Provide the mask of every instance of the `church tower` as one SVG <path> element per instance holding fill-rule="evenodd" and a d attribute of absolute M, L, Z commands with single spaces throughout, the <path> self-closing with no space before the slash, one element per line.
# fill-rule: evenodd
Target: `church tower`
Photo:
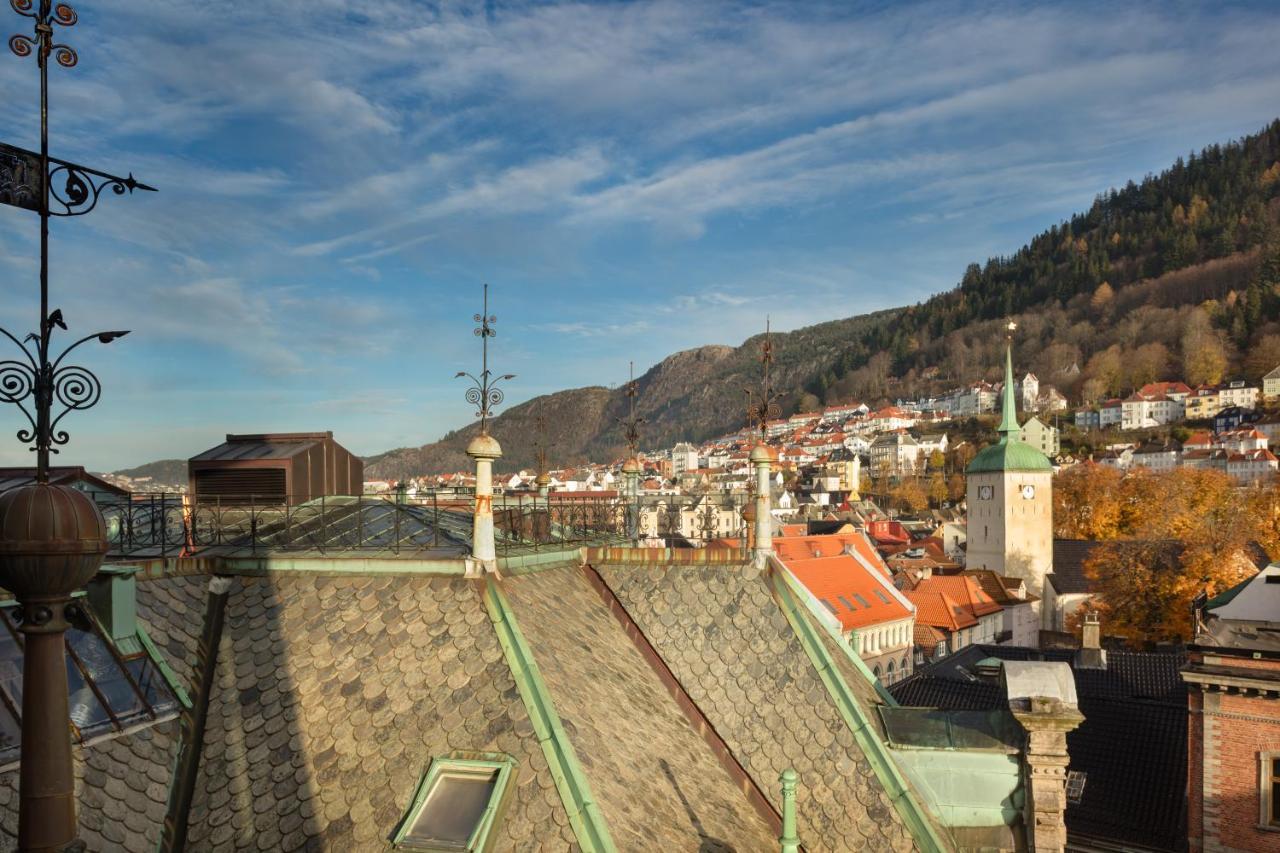
<path fill-rule="evenodd" d="M 1042 597 L 1045 577 L 1052 569 L 1053 536 L 1052 515 L 1052 465 L 1042 453 L 1021 440 L 1021 431 L 1016 418 L 1016 404 L 1011 353 L 1011 338 L 1015 325 L 1010 322 L 999 441 L 978 453 L 967 468 L 967 537 L 966 566 L 971 569 L 991 569 L 1003 575 L 1024 579 L 1029 593 Z"/>

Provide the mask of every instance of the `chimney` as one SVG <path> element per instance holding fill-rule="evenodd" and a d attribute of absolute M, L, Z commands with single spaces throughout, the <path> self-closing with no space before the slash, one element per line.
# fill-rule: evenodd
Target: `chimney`
<path fill-rule="evenodd" d="M 114 646 L 125 656 L 144 651 L 137 636 L 136 591 L 135 573 L 139 570 L 137 566 L 104 565 L 87 585 L 87 599 L 95 617 Z"/>
<path fill-rule="evenodd" d="M 1076 655 L 1075 668 L 1092 669 L 1107 669 L 1106 653 L 1101 647 L 1101 632 L 1099 615 L 1095 610 L 1085 614 L 1085 619 L 1082 629 L 1082 646 Z"/>

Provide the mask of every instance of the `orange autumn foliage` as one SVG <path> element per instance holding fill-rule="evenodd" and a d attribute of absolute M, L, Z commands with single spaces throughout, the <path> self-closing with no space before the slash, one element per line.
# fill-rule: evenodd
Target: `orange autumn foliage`
<path fill-rule="evenodd" d="M 1212 595 L 1238 583 L 1256 571 L 1248 556 L 1251 546 L 1259 545 L 1270 554 L 1280 550 L 1280 493 L 1275 486 L 1239 487 L 1223 471 L 1181 468 L 1162 473 L 1139 469 L 1125 474 L 1113 469 L 1087 463 L 1062 472 L 1054 481 L 1055 534 L 1061 537 L 1107 541 L 1085 564 L 1085 571 L 1100 591 L 1090 606 L 1101 612 L 1109 633 L 1142 642 L 1190 638 L 1190 603 L 1201 590 Z"/>

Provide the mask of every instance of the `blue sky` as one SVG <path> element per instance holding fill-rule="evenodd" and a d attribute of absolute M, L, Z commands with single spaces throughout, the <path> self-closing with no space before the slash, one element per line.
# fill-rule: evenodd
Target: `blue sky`
<path fill-rule="evenodd" d="M 488 280 L 499 329 L 492 356 L 500 371 L 516 373 L 507 402 L 571 386 L 625 382 L 628 359 L 641 371 L 671 352 L 707 343 L 737 344 L 771 318 L 782 329 L 916 301 L 955 285 L 967 262 L 1014 250 L 1036 231 L 1088 205 L 1097 192 L 1164 167 L 1181 153 L 1258 130 L 1280 112 L 1280 14 L 1274 4 L 709 3 L 432 5 L 401 0 L 80 0 L 80 23 L 61 37 L 80 51 L 80 67 L 52 70 L 52 153 L 154 183 L 160 194 L 106 201 L 85 219 L 53 222 L 53 298 L 75 331 L 129 327 L 131 337 L 83 355 L 104 381 L 103 403 L 64 422 L 73 438 L 59 461 L 107 470 L 199 452 L 230 431 L 331 429 L 356 453 L 423 443 L 472 419 L 455 373 L 479 361 L 470 319 Z M 0 208 L 0 321 L 13 330 L 35 326 L 36 217 Z M 0 140 L 36 146 L 34 63 L 0 57 L 0 84 L 10 99 L 0 119 Z M 16 440 L 0 440 L 0 464 L 26 464 L 30 457 Z M 0 410 L 0 427 L 18 429 L 18 413 Z M 15 97 L 29 97 L 31 111 L 20 116 Z"/>

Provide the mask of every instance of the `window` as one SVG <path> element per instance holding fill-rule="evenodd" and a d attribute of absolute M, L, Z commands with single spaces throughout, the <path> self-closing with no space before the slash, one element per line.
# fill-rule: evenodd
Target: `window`
<path fill-rule="evenodd" d="M 1280 829 L 1280 752 L 1261 753 L 1260 816 L 1260 823 L 1262 827 L 1270 829 Z"/>
<path fill-rule="evenodd" d="M 846 596 L 838 596 L 838 600 L 849 610 L 853 611 L 857 609 L 849 600 Z"/>
<path fill-rule="evenodd" d="M 839 614 L 836 608 L 831 602 L 826 599 L 820 599 L 820 602 L 829 613 L 834 616 Z"/>
<path fill-rule="evenodd" d="M 883 592 L 879 589 L 875 589 L 874 591 L 876 595 L 882 603 L 886 604 L 890 603 L 888 599 Z"/>
<path fill-rule="evenodd" d="M 493 829 L 501 819 L 508 798 L 509 784 L 515 761 L 508 756 L 483 753 L 454 753 L 447 757 L 435 758 L 420 779 L 409 806 L 392 835 L 392 843 L 399 849 L 435 851 L 481 851 L 486 849 Z"/>
<path fill-rule="evenodd" d="M 868 603 L 864 597 L 857 593 L 855 593 L 854 598 L 858 603 L 864 607 L 870 607 L 869 603 Z"/>
<path fill-rule="evenodd" d="M 1086 780 L 1086 773 L 1072 770 L 1068 771 L 1066 783 L 1066 797 L 1069 804 L 1078 804 L 1081 800 Z"/>

